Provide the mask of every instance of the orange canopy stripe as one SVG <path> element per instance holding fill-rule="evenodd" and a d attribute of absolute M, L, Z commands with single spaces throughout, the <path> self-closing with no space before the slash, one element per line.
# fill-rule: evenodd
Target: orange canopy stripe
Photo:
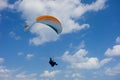
<path fill-rule="evenodd" d="M 62 23 L 56 18 L 52 16 L 48 15 L 42 15 L 44 16 L 40 16 L 36 18 L 36 21 L 39 22 L 41 20 L 51 20 L 60 24 Z"/>

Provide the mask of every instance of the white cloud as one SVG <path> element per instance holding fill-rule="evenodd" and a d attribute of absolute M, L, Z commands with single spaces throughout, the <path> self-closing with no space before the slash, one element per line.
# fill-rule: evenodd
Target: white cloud
<path fill-rule="evenodd" d="M 17 36 L 15 32 L 11 31 L 10 33 L 9 31 L 9 36 L 14 39 L 16 40 L 20 40 L 22 38 L 19 36 Z"/>
<path fill-rule="evenodd" d="M 7 0 L 0 0 L 0 10 L 2 10 L 8 6 Z"/>
<path fill-rule="evenodd" d="M 16 4 L 17 3 L 13 4 L 9 4 L 8 1 L 9 0 L 0 0 L 0 10 L 3 10 L 7 8 L 12 9 L 14 9 Z"/>
<path fill-rule="evenodd" d="M 4 62 L 4 58 L 0 58 L 0 63 L 3 63 Z"/>
<path fill-rule="evenodd" d="M 120 37 L 117 37 L 116 39 L 116 43 L 119 44 L 120 44 Z"/>
<path fill-rule="evenodd" d="M 112 49 L 108 48 L 105 53 L 105 55 L 110 56 L 120 56 L 120 45 L 115 45 L 115 47 L 114 45 Z"/>
<path fill-rule="evenodd" d="M 120 75 L 120 64 L 116 65 L 116 66 L 112 68 L 108 68 L 105 72 L 106 75 L 115 76 L 116 75 Z"/>
<path fill-rule="evenodd" d="M 26 60 L 27 58 L 28 60 L 34 57 L 34 54 L 27 54 L 26 56 Z"/>
<path fill-rule="evenodd" d="M 25 72 L 21 72 L 21 73 L 16 74 L 15 78 L 16 76 L 16 80 L 37 80 L 36 76 L 38 75 L 36 73 L 26 74 Z"/>
<path fill-rule="evenodd" d="M 38 80 L 36 76 L 38 76 L 37 73 L 31 73 L 23 72 L 19 70 L 13 69 L 15 70 L 11 70 L 7 68 L 4 66 L 0 66 L 0 80 L 9 80 L 7 79 L 12 80 Z"/>
<path fill-rule="evenodd" d="M 100 61 L 100 66 L 103 66 L 112 60 L 112 58 L 106 58 Z"/>
<path fill-rule="evenodd" d="M 50 71 L 52 72 L 50 72 L 46 70 L 46 71 L 43 72 L 40 76 L 40 77 L 45 78 L 52 78 L 56 76 L 56 75 L 60 73 L 60 70 Z"/>
<path fill-rule="evenodd" d="M 22 12 L 23 13 L 23 17 L 25 18 L 28 23 L 34 22 L 34 21 L 37 16 L 48 14 L 48 15 L 52 15 L 58 18 L 62 23 L 63 30 L 62 33 L 63 34 L 79 31 L 83 29 L 89 28 L 90 25 L 86 23 L 80 24 L 78 24 L 80 23 L 75 21 L 80 18 L 82 18 L 80 17 L 86 13 L 86 12 L 91 11 L 98 11 L 104 8 L 105 6 L 105 4 L 107 0 L 97 0 L 94 2 L 90 4 L 83 4 L 79 1 L 81 0 L 28 0 L 30 1 L 26 0 L 22 0 L 17 3 L 18 5 L 18 10 Z M 54 34 L 50 34 L 48 39 L 48 35 L 46 35 L 47 33 L 43 35 L 43 32 L 40 32 L 37 36 L 30 40 L 30 42 L 36 45 L 40 45 L 44 43 L 49 41 L 53 41 L 57 40 L 56 35 L 54 39 L 53 37 L 53 35 L 51 39 L 50 36 Z M 49 30 L 46 32 L 51 33 Z M 39 32 L 35 32 L 36 35 Z M 33 31 L 33 30 L 34 29 L 30 30 Z M 36 26 L 35 28 L 37 28 Z"/>
<path fill-rule="evenodd" d="M 81 73 L 83 71 L 78 70 L 74 70 L 70 69 L 70 70 L 65 69 L 64 72 L 63 76 L 64 74 L 64 79 L 66 80 L 70 79 L 74 80 L 78 80 L 83 79 L 84 80 L 85 76 Z"/>
<path fill-rule="evenodd" d="M 3 80 L 7 80 L 7 79 L 11 80 L 11 76 L 12 70 L 10 70 L 3 66 L 0 66 L 0 79 Z"/>
<path fill-rule="evenodd" d="M 18 56 L 22 56 L 23 54 L 23 52 L 18 52 Z"/>
<path fill-rule="evenodd" d="M 12 80 L 41 80 L 39 79 L 43 80 L 42 79 L 44 80 L 48 78 L 53 78 L 58 74 L 60 73 L 60 70 L 50 71 L 52 72 L 47 71 L 43 71 L 45 72 L 41 74 L 37 73 L 29 73 L 25 71 L 21 71 L 20 69 L 16 69 L 12 70 L 7 68 L 4 66 L 0 66 L 0 80 L 9 80 L 7 79 Z M 39 75 L 40 75 L 40 76 L 39 77 Z"/>
<path fill-rule="evenodd" d="M 79 49 L 77 52 L 72 55 L 71 55 L 69 51 L 67 51 L 63 54 L 62 59 L 67 62 L 71 64 L 70 65 L 69 67 L 71 68 L 84 69 L 96 69 L 101 67 L 110 61 L 111 61 L 111 58 L 107 58 L 100 61 L 99 60 L 98 58 L 94 57 L 89 57 L 91 58 L 87 57 L 86 56 L 88 52 L 84 49 Z"/>
<path fill-rule="evenodd" d="M 120 56 L 120 37 L 117 37 L 116 39 L 116 43 L 118 43 L 111 48 L 108 48 L 105 53 L 105 55 L 111 57 L 116 56 Z"/>
<path fill-rule="evenodd" d="M 85 48 L 85 41 L 84 40 L 82 41 L 81 42 L 78 47 L 78 49 Z"/>
<path fill-rule="evenodd" d="M 77 78 L 84 77 L 79 73 L 73 73 L 71 77 L 76 79 Z"/>

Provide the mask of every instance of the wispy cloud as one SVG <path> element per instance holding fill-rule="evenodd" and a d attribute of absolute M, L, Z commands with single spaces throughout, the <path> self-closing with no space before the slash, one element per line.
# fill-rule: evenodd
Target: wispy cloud
<path fill-rule="evenodd" d="M 26 54 L 26 55 L 22 52 L 18 52 L 17 55 L 22 57 L 28 60 L 29 60 L 35 57 L 35 55 L 31 53 Z"/>
<path fill-rule="evenodd" d="M 22 72 L 15 75 L 15 76 L 17 80 L 37 80 L 37 76 L 36 78 L 37 74 L 35 73 L 27 74 L 26 72 Z"/>
<path fill-rule="evenodd" d="M 120 44 L 120 37 L 117 37 L 116 39 L 116 43 L 119 44 Z"/>
<path fill-rule="evenodd" d="M 84 40 L 82 41 L 81 42 L 77 48 L 80 49 L 85 48 L 85 41 Z"/>
<path fill-rule="evenodd" d="M 79 73 L 73 73 L 71 77 L 76 80 L 79 80 L 79 78 L 84 78 L 84 76 L 83 76 Z"/>
<path fill-rule="evenodd" d="M 6 60 L 5 59 L 0 57 L 0 63 L 2 63 Z"/>
<path fill-rule="evenodd" d="M 15 70 L 11 70 L 7 68 L 4 66 L 0 66 L 0 78 L 1 80 L 5 80 L 9 79 L 10 80 L 14 80 L 16 78 L 14 77 L 13 79 L 13 75 Z"/>
<path fill-rule="evenodd" d="M 18 52 L 18 56 L 22 56 L 23 54 L 23 52 Z"/>
<path fill-rule="evenodd" d="M 19 36 L 17 36 L 15 32 L 11 31 L 10 33 L 9 31 L 9 36 L 14 39 L 16 40 L 20 40 L 22 38 Z"/>
<path fill-rule="evenodd" d="M 119 75 L 120 73 L 120 64 L 117 65 L 111 68 L 107 68 L 105 72 L 106 75 L 115 76 L 115 75 Z"/>
<path fill-rule="evenodd" d="M 26 60 L 27 58 L 28 60 L 34 57 L 34 54 L 27 54 L 26 56 Z"/>
<path fill-rule="evenodd" d="M 4 66 L 0 66 L 0 79 L 3 80 L 9 80 L 7 79 L 12 80 L 37 80 L 37 76 L 36 78 L 37 74 L 36 73 L 32 73 L 26 74 L 28 73 L 17 70 L 16 69 L 12 70 L 9 69 Z"/>
<path fill-rule="evenodd" d="M 40 76 L 40 77 L 45 78 L 53 78 L 58 74 L 60 73 L 60 70 L 51 71 L 51 72 L 46 70 L 46 71 L 43 72 Z"/>

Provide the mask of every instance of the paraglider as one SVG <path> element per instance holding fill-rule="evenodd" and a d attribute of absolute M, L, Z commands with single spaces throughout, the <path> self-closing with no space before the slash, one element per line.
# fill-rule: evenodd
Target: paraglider
<path fill-rule="evenodd" d="M 49 63 L 51 66 L 52 67 L 56 66 L 54 65 L 59 65 L 50 57 Z"/>
<path fill-rule="evenodd" d="M 41 23 L 46 25 L 52 29 L 58 34 L 62 32 L 62 28 L 61 23 L 56 17 L 48 15 L 42 15 L 44 16 L 40 16 L 36 18 L 35 23 L 34 21 L 31 25 L 25 24 L 25 30 L 31 29 L 29 28 L 31 27 L 36 23 Z"/>
<path fill-rule="evenodd" d="M 37 17 L 35 21 L 36 22 L 34 22 L 31 24 L 25 24 L 24 29 L 25 27 L 25 31 L 29 30 L 33 25 L 37 23 L 41 23 L 47 25 L 49 27 L 58 34 L 60 34 L 62 32 L 62 28 L 61 23 L 56 17 L 48 15 L 43 15 L 38 17 Z M 50 57 L 49 63 L 51 66 L 52 67 L 56 66 L 54 65 L 59 65 L 51 58 Z"/>

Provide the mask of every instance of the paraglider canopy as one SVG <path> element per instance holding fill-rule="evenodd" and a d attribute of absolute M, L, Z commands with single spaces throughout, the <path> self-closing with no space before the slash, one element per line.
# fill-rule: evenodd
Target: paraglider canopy
<path fill-rule="evenodd" d="M 26 30 L 33 26 L 35 23 L 41 23 L 46 25 L 51 28 L 58 34 L 62 32 L 62 28 L 61 23 L 56 17 L 48 15 L 45 15 L 37 17 L 35 22 L 32 24 L 28 26 L 29 25 L 25 25 L 25 28 Z"/>

